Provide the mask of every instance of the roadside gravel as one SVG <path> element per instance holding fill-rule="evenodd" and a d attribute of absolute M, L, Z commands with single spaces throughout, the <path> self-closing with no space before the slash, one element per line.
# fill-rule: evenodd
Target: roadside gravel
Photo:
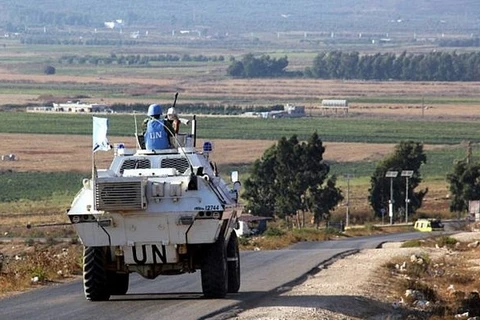
<path fill-rule="evenodd" d="M 254 308 L 239 313 L 232 319 L 241 320 L 286 320 L 297 319 L 301 320 L 314 319 L 345 319 L 406 319 L 408 311 L 398 306 L 398 297 L 393 297 L 388 295 L 389 290 L 378 275 L 379 269 L 389 261 L 398 257 L 408 257 L 414 254 L 428 253 L 431 257 L 439 257 L 446 254 L 447 249 L 437 248 L 400 248 L 401 243 L 388 243 L 379 249 L 371 249 L 363 250 L 358 253 L 337 261 L 326 267 L 319 266 L 320 271 L 313 275 L 309 276 L 307 280 L 300 284 L 291 288 L 282 288 L 278 295 L 261 300 Z M 463 242 L 480 240 L 480 232 L 466 232 L 451 236 Z M 414 317 L 410 319 L 418 319 Z"/>

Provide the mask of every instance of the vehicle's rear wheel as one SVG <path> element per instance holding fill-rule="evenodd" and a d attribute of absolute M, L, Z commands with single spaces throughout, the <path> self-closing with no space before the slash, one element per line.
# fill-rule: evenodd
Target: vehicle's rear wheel
<path fill-rule="evenodd" d="M 96 301 L 105 301 L 109 299 L 110 295 L 108 287 L 106 264 L 106 249 L 103 247 L 84 247 L 83 264 L 83 271 L 84 293 L 87 300 Z"/>
<path fill-rule="evenodd" d="M 226 249 L 224 238 L 222 234 L 215 243 L 209 246 L 206 250 L 201 269 L 201 274 L 202 288 L 205 298 L 223 298 L 227 295 L 228 277 L 228 273 Z"/>
<path fill-rule="evenodd" d="M 124 295 L 127 293 L 129 285 L 129 274 L 127 273 L 118 273 L 114 271 L 107 271 L 107 281 L 110 295 Z"/>
<path fill-rule="evenodd" d="M 240 278 L 240 261 L 239 246 L 237 236 L 235 232 L 233 231 L 230 237 L 227 247 L 227 255 L 228 277 L 228 293 L 237 293 L 239 290 L 241 281 Z"/>

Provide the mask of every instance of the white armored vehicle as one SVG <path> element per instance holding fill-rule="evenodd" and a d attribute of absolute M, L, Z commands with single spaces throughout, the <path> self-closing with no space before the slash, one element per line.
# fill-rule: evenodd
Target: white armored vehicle
<path fill-rule="evenodd" d="M 238 202 L 239 184 L 237 172 L 232 173 L 232 187 L 216 173 L 216 167 L 209 160 L 212 143 L 205 142 L 201 151 L 196 148 L 196 123 L 195 116 L 191 122 L 192 129 L 191 134 L 179 134 L 175 142 L 175 147 L 161 150 L 146 150 L 141 147 L 131 150 L 117 146 L 112 163 L 108 169 L 97 169 L 93 158 L 92 178 L 83 180 L 83 187 L 73 200 L 68 216 L 84 246 L 83 269 L 84 291 L 86 299 L 93 301 L 107 301 L 111 295 L 124 295 L 128 290 L 130 273 L 136 272 L 148 279 L 153 279 L 160 275 L 173 275 L 201 271 L 201 282 L 204 296 L 210 298 L 223 298 L 228 293 L 238 292 L 240 285 L 240 266 L 238 242 L 234 229 L 242 209 Z"/>

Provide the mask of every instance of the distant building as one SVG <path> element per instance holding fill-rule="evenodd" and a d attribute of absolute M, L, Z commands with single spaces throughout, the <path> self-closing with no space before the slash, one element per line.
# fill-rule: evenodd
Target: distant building
<path fill-rule="evenodd" d="M 49 112 L 53 111 L 53 107 L 51 106 L 34 106 L 32 107 L 27 107 L 27 112 Z"/>
<path fill-rule="evenodd" d="M 110 108 L 106 105 L 102 104 L 91 104 L 83 103 L 79 101 L 75 102 L 69 101 L 66 103 L 53 103 L 53 111 L 58 112 L 75 112 L 73 113 L 82 112 L 88 113 L 97 112 L 105 112 Z"/>
<path fill-rule="evenodd" d="M 290 117 L 304 117 L 305 115 L 305 106 L 299 106 L 287 104 L 284 107 L 284 112 L 286 112 L 287 116 Z"/>
<path fill-rule="evenodd" d="M 328 113 L 336 113 L 334 114 L 340 113 L 346 115 L 348 114 L 348 108 L 349 108 L 347 100 L 346 100 L 345 100 L 324 99 L 321 103 L 321 107 L 320 108 L 322 112 L 322 115 L 326 115 Z"/>
<path fill-rule="evenodd" d="M 302 117 L 306 116 L 305 111 L 305 107 L 303 106 L 299 106 L 287 104 L 285 105 L 284 106 L 284 110 L 277 110 L 265 112 L 261 112 L 257 113 L 257 115 L 263 118 L 293 118 Z"/>
<path fill-rule="evenodd" d="M 108 21 L 104 22 L 105 27 L 110 29 L 114 29 L 121 28 L 123 25 L 123 20 L 121 19 L 117 19 L 113 21 Z"/>
<path fill-rule="evenodd" d="M 287 104 L 285 105 L 284 106 L 284 110 L 277 110 L 262 112 L 246 112 L 242 115 L 248 117 L 273 118 L 288 118 L 305 117 L 306 115 L 304 106 L 299 106 Z"/>

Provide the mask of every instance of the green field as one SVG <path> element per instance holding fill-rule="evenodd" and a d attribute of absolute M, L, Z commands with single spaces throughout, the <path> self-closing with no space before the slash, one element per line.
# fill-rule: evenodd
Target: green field
<path fill-rule="evenodd" d="M 198 137 L 212 139 L 254 139 L 277 140 L 281 138 L 296 135 L 301 139 L 307 139 L 315 130 L 323 141 L 330 142 L 387 143 L 396 143 L 406 140 L 411 140 L 421 142 L 425 144 L 457 144 L 463 141 L 480 141 L 480 133 L 476 122 L 432 121 L 420 121 L 391 119 L 378 119 L 334 118 L 312 117 L 292 119 L 268 119 L 237 117 L 203 117 L 199 114 Z M 2 112 L 0 119 L 0 133 L 70 134 L 90 135 L 92 130 L 92 114 L 57 114 L 10 112 Z M 109 134 L 117 136 L 128 136 L 134 133 L 134 117 L 130 115 L 111 114 L 107 116 L 109 120 Z M 144 116 L 138 114 L 137 121 L 142 121 Z"/>

